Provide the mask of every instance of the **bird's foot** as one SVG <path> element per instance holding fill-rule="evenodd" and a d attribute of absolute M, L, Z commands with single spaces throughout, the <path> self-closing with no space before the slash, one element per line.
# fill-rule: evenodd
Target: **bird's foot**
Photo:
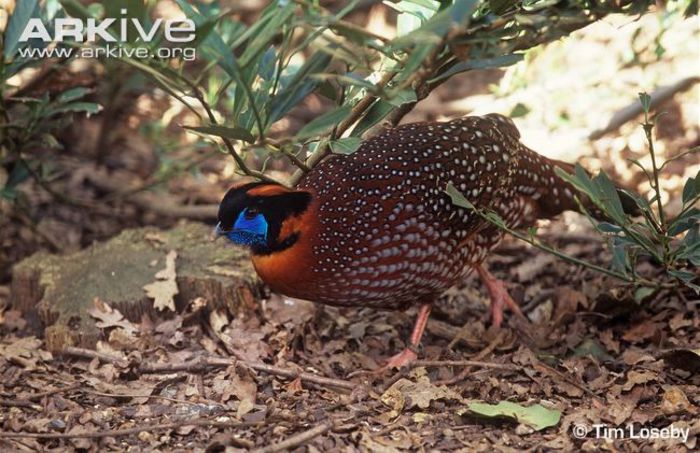
<path fill-rule="evenodd" d="M 518 304 L 512 299 L 504 285 L 500 280 L 496 280 L 493 285 L 489 290 L 491 301 L 491 317 L 493 325 L 497 328 L 501 326 L 504 317 L 503 313 L 505 308 L 509 308 L 512 312 L 521 317 L 524 317 Z"/>
<path fill-rule="evenodd" d="M 410 364 L 416 360 L 417 360 L 417 354 L 413 348 L 407 347 L 400 353 L 390 358 L 387 362 L 383 369 L 399 369 Z"/>
<path fill-rule="evenodd" d="M 503 314 L 506 307 L 510 309 L 515 314 L 522 319 L 526 319 L 519 306 L 512 298 L 503 282 L 492 275 L 482 266 L 478 266 L 477 270 L 489 294 L 491 301 L 491 317 L 493 326 L 499 328 L 503 321 Z"/>
<path fill-rule="evenodd" d="M 388 372 L 391 372 L 396 369 L 400 369 L 411 364 L 412 363 L 417 360 L 417 353 L 415 352 L 415 348 L 407 347 L 400 353 L 395 355 L 388 359 L 384 365 L 376 369 L 370 371 L 368 370 L 361 370 L 355 371 L 347 375 L 346 378 L 349 379 L 358 376 L 378 376 L 383 375 Z"/>
<path fill-rule="evenodd" d="M 382 374 L 393 369 L 399 369 L 408 365 L 417 360 L 418 355 L 417 352 L 420 342 L 422 336 L 427 324 L 431 309 L 431 304 L 427 303 L 421 306 L 413 331 L 407 346 L 402 352 L 390 358 L 384 366 L 370 372 L 360 371 L 354 372 L 347 376 L 347 378 L 363 374 L 373 374 L 375 375 Z"/>

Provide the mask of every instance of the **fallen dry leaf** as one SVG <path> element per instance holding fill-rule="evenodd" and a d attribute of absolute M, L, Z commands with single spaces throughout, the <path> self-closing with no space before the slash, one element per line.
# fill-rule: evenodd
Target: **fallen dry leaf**
<path fill-rule="evenodd" d="M 444 399 L 462 401 L 461 396 L 453 390 L 445 386 L 437 386 L 432 383 L 426 373 L 425 368 L 417 368 L 412 371 L 410 375 L 415 381 L 403 378 L 394 383 L 381 397 L 382 402 L 391 407 L 393 411 L 400 411 L 405 407 L 409 408 L 417 407 L 424 410 L 430 406 L 431 401 Z"/>
<path fill-rule="evenodd" d="M 29 370 L 35 369 L 39 361 L 47 361 L 52 359 L 51 353 L 41 349 L 42 341 L 32 336 L 19 339 L 8 345 L 4 345 L 0 344 L 0 356 L 9 362 L 18 364 Z"/>
<path fill-rule="evenodd" d="M 123 329 L 125 334 L 131 337 L 138 331 L 138 327 L 125 318 L 119 310 L 113 308 L 99 299 L 98 297 L 93 300 L 93 307 L 88 311 L 89 315 L 96 319 L 96 326 L 103 329 L 118 328 Z"/>
<path fill-rule="evenodd" d="M 662 324 L 648 319 L 632 327 L 623 335 L 623 339 L 632 343 L 639 343 L 650 339 L 655 336 L 662 327 Z"/>
<path fill-rule="evenodd" d="M 175 312 L 175 306 L 174 297 L 179 293 L 176 280 L 176 267 L 177 251 L 171 250 L 166 257 L 166 267 L 155 274 L 156 281 L 142 287 L 146 292 L 148 297 L 154 299 L 154 308 L 161 311 L 167 309 Z"/>
<path fill-rule="evenodd" d="M 237 409 L 237 417 L 241 417 L 250 412 L 254 408 L 257 395 L 257 385 L 250 369 L 241 365 L 237 365 L 229 376 L 231 380 L 232 393 L 239 399 L 239 405 Z"/>
<path fill-rule="evenodd" d="M 637 405 L 643 393 L 643 387 L 639 386 L 633 388 L 630 392 L 617 397 L 610 393 L 608 394 L 607 405 L 602 408 L 601 418 L 611 422 L 616 425 L 619 425 L 623 423 L 631 416 Z"/>
<path fill-rule="evenodd" d="M 694 408 L 689 401 L 686 395 L 679 386 L 667 386 L 665 389 L 660 406 L 662 412 L 667 415 L 672 415 L 684 412 L 695 412 Z"/>
<path fill-rule="evenodd" d="M 633 370 L 627 373 L 627 380 L 622 388 L 625 392 L 631 390 L 634 386 L 644 384 L 657 379 L 658 375 L 656 372 L 644 370 L 640 371 Z"/>

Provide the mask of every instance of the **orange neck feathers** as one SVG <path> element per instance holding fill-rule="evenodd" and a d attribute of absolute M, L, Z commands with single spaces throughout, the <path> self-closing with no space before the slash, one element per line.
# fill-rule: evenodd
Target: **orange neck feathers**
<path fill-rule="evenodd" d="M 292 246 L 269 254 L 254 254 L 252 258 L 253 264 L 260 277 L 268 284 L 273 291 L 285 294 L 294 297 L 303 297 L 296 293 L 300 287 L 300 281 L 311 280 L 312 268 L 314 263 L 313 250 L 313 243 L 318 233 L 319 226 L 317 202 L 314 198 L 305 210 L 298 214 L 284 219 L 281 225 L 278 241 L 282 242 L 293 235 L 297 235 L 297 239 Z M 266 195 L 274 195 L 269 191 L 278 190 L 289 190 L 278 186 L 264 186 L 256 190 L 264 190 Z"/>

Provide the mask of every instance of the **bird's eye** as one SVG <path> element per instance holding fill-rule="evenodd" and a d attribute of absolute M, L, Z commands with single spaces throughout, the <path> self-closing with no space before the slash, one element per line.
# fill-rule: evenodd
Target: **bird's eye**
<path fill-rule="evenodd" d="M 260 213 L 257 207 L 250 207 L 245 210 L 245 214 L 244 215 L 246 219 L 250 220 L 254 218 Z"/>

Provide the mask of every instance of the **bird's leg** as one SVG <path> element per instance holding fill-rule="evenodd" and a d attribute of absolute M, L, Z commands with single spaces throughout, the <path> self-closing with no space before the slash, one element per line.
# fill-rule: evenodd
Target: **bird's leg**
<path fill-rule="evenodd" d="M 431 304 L 423 304 L 420 309 L 416 322 L 407 347 L 400 353 L 390 358 L 384 368 L 400 368 L 409 364 L 417 359 L 417 353 L 421 338 L 426 327 L 432 307 Z"/>
<path fill-rule="evenodd" d="M 506 306 L 517 315 L 524 318 L 524 316 L 518 305 L 509 294 L 503 282 L 492 275 L 487 269 L 480 264 L 475 266 L 479 275 L 487 289 L 491 300 L 491 312 L 492 322 L 495 327 L 500 327 L 502 323 L 504 307 Z"/>

